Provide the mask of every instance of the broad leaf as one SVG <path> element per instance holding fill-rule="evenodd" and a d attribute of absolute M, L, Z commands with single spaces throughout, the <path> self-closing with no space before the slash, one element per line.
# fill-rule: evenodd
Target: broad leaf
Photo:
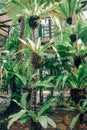
<path fill-rule="evenodd" d="M 38 113 L 39 116 L 43 115 L 54 103 L 55 105 L 56 99 L 54 98 L 46 101 L 45 102 L 42 106 L 39 112 Z"/>
<path fill-rule="evenodd" d="M 79 118 L 80 114 L 77 114 L 73 119 L 70 125 L 70 128 L 73 129 L 75 125 Z"/>
<path fill-rule="evenodd" d="M 21 99 L 21 103 L 20 103 L 23 110 L 24 108 L 26 110 L 27 105 L 27 101 L 26 101 L 28 94 L 28 92 L 24 93 L 23 94 Z"/>
<path fill-rule="evenodd" d="M 14 74 L 22 81 L 25 86 L 26 84 L 26 77 L 23 76 L 17 73 Z"/>
<path fill-rule="evenodd" d="M 40 116 L 38 119 L 40 124 L 41 124 L 44 129 L 48 128 L 47 127 L 47 116 Z"/>
<path fill-rule="evenodd" d="M 59 75 L 61 76 L 58 76 L 56 83 L 56 85 L 54 87 L 54 91 L 57 90 L 63 78 L 63 75 Z"/>
<path fill-rule="evenodd" d="M 10 116 L 9 118 L 10 118 L 7 128 L 9 129 L 14 122 L 21 118 L 22 115 L 26 113 L 26 110 L 21 110 L 21 111 L 17 113 Z"/>
<path fill-rule="evenodd" d="M 55 128 L 56 128 L 56 124 L 55 123 L 51 118 L 47 117 L 47 120 L 48 124 Z"/>

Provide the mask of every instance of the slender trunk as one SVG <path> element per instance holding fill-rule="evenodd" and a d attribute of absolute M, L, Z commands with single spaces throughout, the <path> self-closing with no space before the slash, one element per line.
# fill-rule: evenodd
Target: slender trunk
<path fill-rule="evenodd" d="M 36 99 L 37 91 L 34 87 L 34 89 L 32 89 L 31 102 L 31 108 L 36 114 Z M 32 33 L 32 39 L 35 44 L 35 30 L 33 28 L 32 31 L 33 35 Z M 35 68 L 36 69 L 34 66 L 35 63 L 33 63 L 32 66 L 32 73 L 35 74 L 36 72 Z M 33 83 L 37 82 L 36 81 L 35 77 L 33 80 Z M 34 59 L 33 53 L 32 55 L 32 59 Z M 32 130 L 33 130 L 33 129 L 32 128 Z"/>
<path fill-rule="evenodd" d="M 43 102 L 43 90 L 44 89 L 40 88 L 40 104 L 44 103 Z M 43 69 L 42 71 L 43 68 L 41 67 L 39 71 L 39 76 L 41 81 L 43 77 L 43 71 L 42 73 Z"/>
<path fill-rule="evenodd" d="M 25 23 L 25 19 L 23 18 L 21 18 L 20 25 L 20 39 L 24 39 L 24 33 Z M 18 51 L 22 49 L 23 49 L 23 43 L 20 41 L 19 40 Z M 17 57 L 19 60 L 22 59 L 23 54 L 21 53 L 19 53 Z"/>

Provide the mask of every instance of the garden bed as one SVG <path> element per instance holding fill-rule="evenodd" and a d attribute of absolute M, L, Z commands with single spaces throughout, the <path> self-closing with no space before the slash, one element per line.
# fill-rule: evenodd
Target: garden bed
<path fill-rule="evenodd" d="M 51 114 L 51 117 L 55 122 L 57 124 L 57 128 L 56 129 L 52 128 L 49 126 L 50 127 L 45 130 L 70 130 L 69 126 L 73 117 L 72 114 L 73 116 L 73 112 L 69 111 L 65 111 L 61 110 L 57 112 L 52 112 L 48 115 L 50 116 Z M 19 121 L 16 121 L 12 126 L 10 129 L 11 130 L 29 130 L 29 123 L 28 122 L 26 123 L 21 124 Z M 6 126 L 7 128 L 8 116 L 9 116 L 7 112 L 7 116 L 6 113 L 0 116 L 0 130 L 7 130 L 7 129 Z M 82 128 L 79 130 L 87 130 L 87 124 L 80 124 L 80 128 Z M 74 129 L 72 130 L 76 130 L 78 129 Z"/>

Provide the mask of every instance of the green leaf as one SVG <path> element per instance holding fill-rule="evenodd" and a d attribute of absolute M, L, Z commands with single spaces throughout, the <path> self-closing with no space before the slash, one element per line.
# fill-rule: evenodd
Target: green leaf
<path fill-rule="evenodd" d="M 23 76 L 17 73 L 14 74 L 22 81 L 25 86 L 26 84 L 26 77 Z"/>
<path fill-rule="evenodd" d="M 53 83 L 52 85 L 51 81 L 54 80 L 55 76 L 50 76 L 45 79 L 46 80 L 40 81 L 42 80 L 37 81 L 35 85 L 32 87 L 37 88 L 41 88 L 46 89 L 44 88 L 49 88 L 53 87 Z"/>
<path fill-rule="evenodd" d="M 17 113 L 12 115 L 9 117 L 10 119 L 8 123 L 7 129 L 8 128 L 9 129 L 14 122 L 21 118 L 22 115 L 26 113 L 26 110 L 21 110 L 21 111 Z"/>
<path fill-rule="evenodd" d="M 77 114 L 73 119 L 70 125 L 70 128 L 73 129 L 75 125 L 79 118 L 80 114 Z"/>
<path fill-rule="evenodd" d="M 76 2 L 78 0 L 70 0 L 68 1 L 69 3 L 69 16 L 73 16 L 71 15 L 73 14 L 75 10 Z"/>
<path fill-rule="evenodd" d="M 30 118 L 31 117 L 27 114 L 29 113 L 26 113 L 21 117 L 20 122 L 22 123 L 26 123 Z"/>
<path fill-rule="evenodd" d="M 73 88 L 73 89 L 77 87 L 78 87 L 77 84 L 76 76 L 74 75 L 69 75 L 66 82 L 68 83 L 69 87 Z"/>
<path fill-rule="evenodd" d="M 69 17 L 69 2 L 68 4 L 67 0 L 63 0 L 59 5 L 59 8 L 62 14 L 63 14 L 67 17 Z"/>
<path fill-rule="evenodd" d="M 39 122 L 44 129 L 48 128 L 47 127 L 47 116 L 41 116 L 38 118 Z"/>
<path fill-rule="evenodd" d="M 48 124 L 55 128 L 56 128 L 56 124 L 55 123 L 51 118 L 47 117 L 47 120 Z"/>
<path fill-rule="evenodd" d="M 64 75 L 62 81 L 62 88 L 64 88 L 66 82 L 68 77 L 67 75 Z"/>
<path fill-rule="evenodd" d="M 34 119 L 35 121 L 36 119 L 36 113 L 35 115 L 34 111 L 30 110 L 28 111 L 28 115 Z"/>
<path fill-rule="evenodd" d="M 27 103 L 26 99 L 28 95 L 28 92 L 24 93 L 23 94 L 21 100 L 20 106 L 21 104 L 22 109 L 25 109 L 26 111 L 26 107 Z"/>
<path fill-rule="evenodd" d="M 59 75 L 61 76 L 58 76 L 56 84 L 54 87 L 54 91 L 57 90 L 57 89 L 61 82 L 63 78 L 63 75 Z"/>
<path fill-rule="evenodd" d="M 42 106 L 39 112 L 38 113 L 39 116 L 43 115 L 46 111 L 47 110 L 56 102 L 55 98 L 51 99 L 46 101 L 45 102 Z"/>

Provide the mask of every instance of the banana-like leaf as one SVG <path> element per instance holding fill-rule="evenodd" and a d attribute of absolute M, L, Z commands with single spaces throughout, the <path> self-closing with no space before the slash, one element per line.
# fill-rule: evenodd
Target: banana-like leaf
<path fill-rule="evenodd" d="M 7 127 L 9 129 L 15 121 L 16 121 L 21 118 L 22 115 L 26 113 L 26 110 L 21 110 L 21 111 L 17 113 L 10 116 L 9 119 L 10 119 Z"/>

